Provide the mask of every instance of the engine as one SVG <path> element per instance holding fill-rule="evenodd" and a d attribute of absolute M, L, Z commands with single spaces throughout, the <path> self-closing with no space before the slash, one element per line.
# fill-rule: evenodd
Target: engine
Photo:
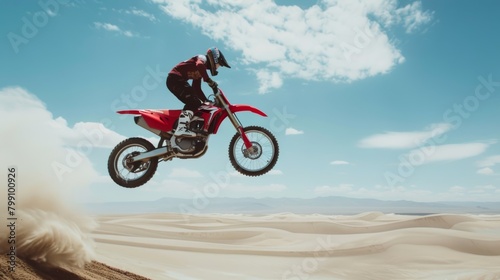
<path fill-rule="evenodd" d="M 202 119 L 196 119 L 198 120 L 194 120 L 189 123 L 189 129 L 194 132 L 198 133 L 202 132 L 204 124 L 204 120 Z"/>
<path fill-rule="evenodd" d="M 182 153 L 185 154 L 195 155 L 199 153 L 205 149 L 206 139 L 207 138 L 197 137 L 195 138 L 183 138 L 179 140 L 177 140 L 177 145 L 182 149 Z"/>
<path fill-rule="evenodd" d="M 206 150 L 206 143 L 208 136 L 199 136 L 195 138 L 183 138 L 176 140 L 177 144 L 181 150 L 180 152 L 188 157 L 197 157 L 202 155 Z M 206 135 L 203 131 L 204 119 L 195 115 L 194 118 L 190 121 L 188 125 L 188 129 L 194 132 L 199 134 Z"/>

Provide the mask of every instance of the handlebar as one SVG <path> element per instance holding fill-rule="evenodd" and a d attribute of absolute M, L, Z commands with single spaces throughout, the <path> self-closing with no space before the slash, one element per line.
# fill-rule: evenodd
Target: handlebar
<path fill-rule="evenodd" d="M 207 98 L 210 103 L 212 103 L 212 105 L 218 107 L 222 107 L 222 105 L 217 97 L 218 94 L 219 96 L 221 92 L 220 89 L 216 89 L 218 90 L 214 92 L 214 94 L 209 95 L 208 98 Z"/>

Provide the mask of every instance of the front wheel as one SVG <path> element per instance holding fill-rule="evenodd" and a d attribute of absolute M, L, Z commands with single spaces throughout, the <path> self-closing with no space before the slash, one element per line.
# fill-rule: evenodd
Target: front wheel
<path fill-rule="evenodd" d="M 150 151 L 154 149 L 154 146 L 150 142 L 142 138 L 134 137 L 121 141 L 112 151 L 108 160 L 108 172 L 113 181 L 119 185 L 126 188 L 134 188 L 142 185 L 151 179 L 156 171 L 158 163 L 158 158 L 153 158 L 143 161 L 132 162 L 132 158 L 144 152 Z"/>
<path fill-rule="evenodd" d="M 277 140 L 271 132 L 264 128 L 256 126 L 250 126 L 244 128 L 245 133 L 252 145 L 251 149 L 247 149 L 240 134 L 236 132 L 231 141 L 229 147 L 229 154 L 230 162 L 237 171 L 248 176 L 259 176 L 264 174 L 271 170 L 276 164 L 279 154 L 279 148 Z"/>

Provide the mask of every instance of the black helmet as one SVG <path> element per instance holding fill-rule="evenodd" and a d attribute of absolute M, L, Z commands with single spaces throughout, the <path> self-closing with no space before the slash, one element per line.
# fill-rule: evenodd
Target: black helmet
<path fill-rule="evenodd" d="M 220 66 L 231 68 L 228 64 L 224 56 L 221 51 L 219 51 L 217 47 L 212 47 L 207 50 L 207 58 L 208 58 L 207 62 L 210 69 L 211 73 L 212 76 L 216 76 L 218 73 L 218 71 L 216 71 L 216 65 L 218 62 Z"/>

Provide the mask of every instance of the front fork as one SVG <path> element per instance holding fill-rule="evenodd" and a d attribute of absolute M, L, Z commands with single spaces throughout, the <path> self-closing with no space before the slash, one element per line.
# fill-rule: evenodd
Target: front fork
<path fill-rule="evenodd" d="M 252 144 L 250 140 L 248 138 L 241 123 L 237 118 L 234 113 L 232 113 L 227 107 L 226 110 L 228 114 L 228 116 L 231 122 L 235 128 L 239 133 L 242 138 L 242 139 L 247 150 L 247 151 L 251 152 Z"/>
<path fill-rule="evenodd" d="M 215 95 L 218 100 L 223 106 L 223 107 L 226 111 L 231 122 L 242 138 L 242 139 L 247 150 L 247 152 L 252 152 L 253 150 L 251 149 L 253 145 L 249 139 L 248 138 L 244 130 L 243 126 L 239 120 L 231 110 L 230 110 L 228 105 L 222 97 L 220 93 L 219 92 L 215 94 Z"/>

